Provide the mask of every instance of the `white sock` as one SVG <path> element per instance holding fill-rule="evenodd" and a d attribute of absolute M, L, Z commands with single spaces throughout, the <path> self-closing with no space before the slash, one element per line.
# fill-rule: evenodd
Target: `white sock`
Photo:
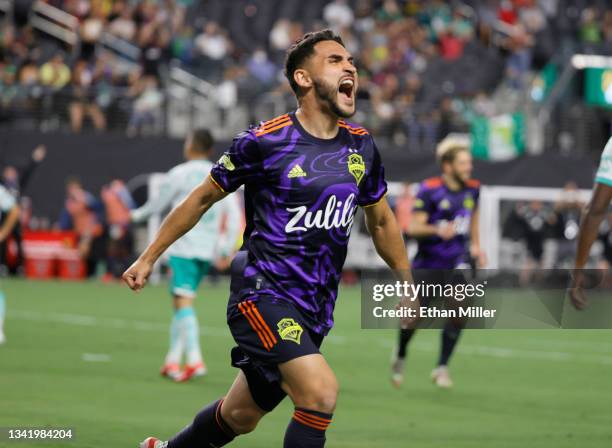
<path fill-rule="evenodd" d="M 186 315 L 179 310 L 176 311 L 171 322 L 170 329 L 170 337 L 169 350 L 166 356 L 165 364 L 174 364 L 179 365 L 185 348 L 185 341 L 186 337 L 183 333 L 180 322 Z"/>
<path fill-rule="evenodd" d="M 186 347 L 186 364 L 191 365 L 202 363 L 202 357 L 199 339 L 199 326 L 197 318 L 192 309 L 192 313 L 181 320 L 181 324 L 185 330 L 186 340 L 185 339 Z"/>

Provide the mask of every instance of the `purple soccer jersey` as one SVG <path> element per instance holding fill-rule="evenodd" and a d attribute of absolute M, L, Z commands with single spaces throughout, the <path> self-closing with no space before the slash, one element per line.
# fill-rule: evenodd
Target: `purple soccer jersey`
<path fill-rule="evenodd" d="M 437 236 L 420 239 L 418 243 L 418 250 L 412 264 L 414 269 L 454 269 L 469 262 L 469 244 L 472 215 L 478 204 L 480 185 L 477 180 L 469 180 L 463 189 L 456 191 L 450 190 L 439 176 L 428 179 L 421 183 L 414 206 L 414 212 L 421 211 L 428 213 L 428 224 L 435 225 L 446 223 L 452 223 L 456 230 L 456 236 L 446 241 Z"/>
<path fill-rule="evenodd" d="M 236 137 L 230 149 L 226 151 L 211 171 L 211 178 L 223 191 L 230 192 L 244 184 L 245 190 L 246 225 L 243 248 L 249 253 L 245 268 L 231 274 L 241 277 L 242 288 L 239 294 L 253 296 L 255 301 L 267 297 L 293 303 L 308 320 L 312 331 L 326 335 L 333 325 L 333 313 L 341 272 L 346 256 L 347 246 L 357 207 L 373 205 L 385 195 L 387 188 L 380 156 L 371 135 L 363 128 L 339 120 L 339 133 L 332 139 L 320 139 L 306 133 L 293 113 L 289 113 L 269 121 Z"/>

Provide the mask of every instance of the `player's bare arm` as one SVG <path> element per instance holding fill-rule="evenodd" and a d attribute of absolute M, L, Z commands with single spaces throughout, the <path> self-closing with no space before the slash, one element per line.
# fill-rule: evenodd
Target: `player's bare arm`
<path fill-rule="evenodd" d="M 472 214 L 470 225 L 470 255 L 476 260 L 478 267 L 483 267 L 486 265 L 486 261 L 485 254 L 482 250 L 480 244 L 480 236 L 479 213 L 479 209 L 480 208 L 476 207 Z"/>
<path fill-rule="evenodd" d="M 376 204 L 364 208 L 367 227 L 371 235 L 373 242 L 378 253 L 392 270 L 399 271 L 409 271 L 409 266 L 408 257 L 402 236 L 394 214 L 390 207 L 385 197 Z"/>
<path fill-rule="evenodd" d="M 394 214 L 390 207 L 386 198 L 384 198 L 374 205 L 364 208 L 365 214 L 366 224 L 371 236 L 377 252 L 391 269 L 399 276 L 401 281 L 413 282 L 410 266 L 406 249 L 401 233 Z M 418 300 L 412 300 L 405 296 L 398 305 L 402 307 L 413 306 L 419 306 Z M 407 318 L 402 319 L 401 324 L 402 328 L 409 328 L 416 324 L 417 319 Z"/>
<path fill-rule="evenodd" d="M 413 212 L 413 218 L 409 227 L 409 234 L 415 238 L 424 238 L 438 236 L 445 240 L 451 239 L 456 233 L 453 225 L 449 224 L 444 226 L 438 226 L 428 223 L 429 217 L 428 212 L 418 211 Z"/>
<path fill-rule="evenodd" d="M 0 230 L 0 242 L 4 241 L 11 233 L 18 221 L 20 213 L 20 209 L 18 205 L 14 205 L 8 213 L 4 222 Z"/>
<path fill-rule="evenodd" d="M 578 309 L 583 309 L 587 304 L 587 299 L 582 287 L 583 279 L 583 275 L 581 271 L 585 266 L 588 260 L 590 249 L 594 241 L 597 237 L 599 227 L 607 212 L 609 205 L 612 200 L 612 186 L 601 183 L 595 183 L 594 190 L 590 201 L 587 205 L 581 221 L 577 245 L 577 253 L 576 257 L 573 284 L 569 291 L 570 298 L 574 306 Z"/>
<path fill-rule="evenodd" d="M 154 239 L 136 261 L 123 275 L 123 279 L 131 289 L 137 291 L 143 288 L 155 262 L 168 247 L 187 232 L 200 220 L 202 216 L 213 204 L 228 195 L 217 187 L 208 176 L 204 181 L 191 192 L 178 206 L 174 208 L 164 220 L 157 234 Z"/>

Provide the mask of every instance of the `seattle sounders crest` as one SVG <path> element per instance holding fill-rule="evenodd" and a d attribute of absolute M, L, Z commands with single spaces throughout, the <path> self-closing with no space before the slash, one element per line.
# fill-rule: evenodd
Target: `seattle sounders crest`
<path fill-rule="evenodd" d="M 350 154 L 348 157 L 348 170 L 355 178 L 358 186 L 363 177 L 365 173 L 365 164 L 363 158 L 360 154 Z"/>

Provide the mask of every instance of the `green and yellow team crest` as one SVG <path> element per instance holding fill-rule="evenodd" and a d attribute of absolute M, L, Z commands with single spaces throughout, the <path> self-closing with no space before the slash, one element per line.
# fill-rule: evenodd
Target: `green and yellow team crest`
<path fill-rule="evenodd" d="M 280 335 L 281 339 L 294 342 L 299 345 L 301 342 L 301 336 L 303 332 L 303 328 L 292 318 L 284 318 L 278 322 L 277 326 L 279 335 Z"/>
<path fill-rule="evenodd" d="M 350 154 L 348 157 L 348 169 L 351 174 L 355 177 L 357 185 L 358 185 L 364 176 L 365 172 L 365 164 L 363 158 L 360 154 Z"/>
<path fill-rule="evenodd" d="M 467 194 L 464 199 L 463 204 L 466 209 L 470 210 L 474 208 L 475 204 L 474 200 L 471 194 Z"/>
<path fill-rule="evenodd" d="M 218 163 L 223 166 L 229 171 L 231 171 L 235 170 L 235 167 L 228 154 L 225 154 L 219 159 Z"/>

